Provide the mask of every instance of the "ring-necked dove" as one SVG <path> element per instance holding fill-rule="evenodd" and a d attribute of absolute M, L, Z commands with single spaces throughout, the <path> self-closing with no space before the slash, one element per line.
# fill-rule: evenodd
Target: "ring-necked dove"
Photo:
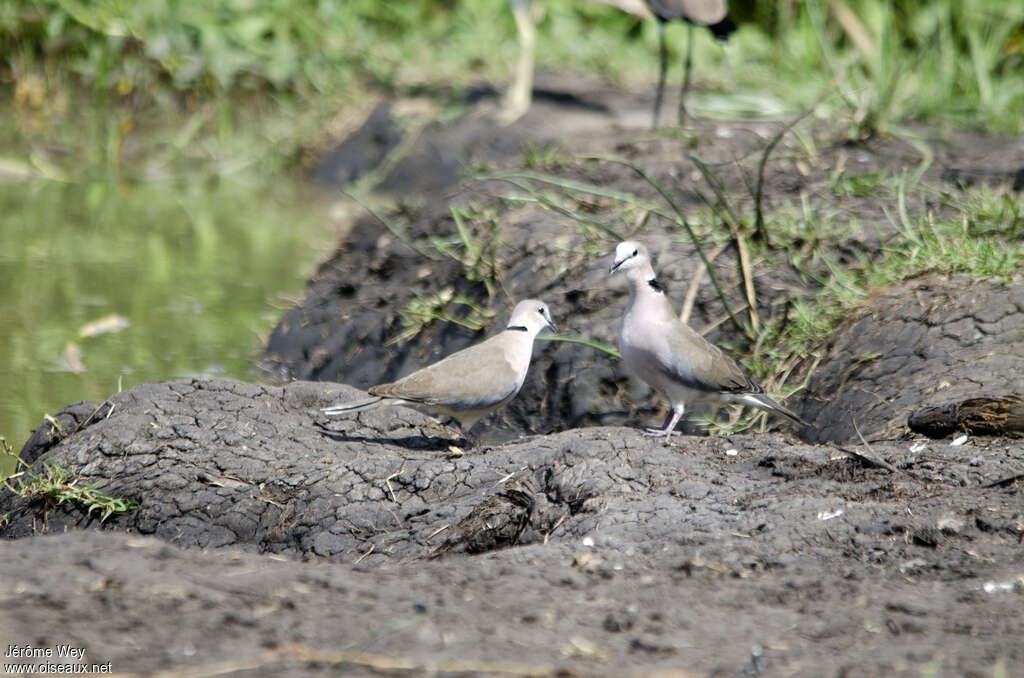
<path fill-rule="evenodd" d="M 630 293 L 619 334 L 619 349 L 626 366 L 670 401 L 671 410 L 662 429 L 646 428 L 648 435 L 669 438 L 688 404 L 694 402 L 742 403 L 778 413 L 800 424 L 805 423 L 794 413 L 766 395 L 762 387 L 745 375 L 737 363 L 679 319 L 666 296 L 664 287 L 657 280 L 646 248 L 638 242 L 622 242 L 617 247 L 610 275 L 623 270 L 630 285 Z"/>
<path fill-rule="evenodd" d="M 474 440 L 469 430 L 477 421 L 514 398 L 522 386 L 531 360 L 534 339 L 544 327 L 557 331 L 547 305 L 540 300 L 528 299 L 517 304 L 504 331 L 482 342 L 452 354 L 395 382 L 377 385 L 368 389 L 369 399 L 332 406 L 320 411 L 331 416 L 387 405 L 406 405 L 450 416 L 457 420 L 469 444 L 473 446 Z"/>

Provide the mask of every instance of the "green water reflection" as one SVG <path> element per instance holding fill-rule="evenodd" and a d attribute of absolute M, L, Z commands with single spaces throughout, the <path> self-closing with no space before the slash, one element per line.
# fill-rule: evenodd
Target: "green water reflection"
<path fill-rule="evenodd" d="M 252 381 L 251 362 L 285 306 L 284 295 L 298 295 L 318 258 L 324 255 L 331 236 L 323 210 L 296 186 L 276 185 L 273 190 L 222 180 L 208 184 L 163 182 L 126 184 L 113 182 L 77 184 L 32 180 L 0 185 L 0 433 L 17 451 L 44 416 L 75 400 L 102 400 L 118 390 L 146 382 L 201 375 L 223 375 Z M 127 320 L 124 329 L 79 338 L 85 324 L 113 316 Z M 12 460 L 0 458 L 0 474 L 12 471 Z"/>

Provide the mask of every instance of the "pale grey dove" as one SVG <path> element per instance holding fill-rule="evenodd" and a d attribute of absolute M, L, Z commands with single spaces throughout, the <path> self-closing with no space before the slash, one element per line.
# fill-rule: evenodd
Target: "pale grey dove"
<path fill-rule="evenodd" d="M 482 342 L 452 354 L 395 382 L 377 385 L 368 389 L 371 398 L 328 407 L 321 410 L 325 415 L 334 416 L 386 405 L 404 405 L 450 416 L 457 420 L 469 444 L 475 444 L 470 429 L 477 421 L 514 398 L 522 386 L 531 361 L 533 342 L 538 333 L 546 327 L 557 331 L 547 305 L 539 300 L 530 299 L 518 302 L 504 331 Z"/>
<path fill-rule="evenodd" d="M 630 285 L 630 292 L 618 339 L 622 358 L 627 367 L 670 401 L 671 409 L 663 427 L 659 429 L 647 428 L 647 434 L 669 438 L 689 403 L 696 402 L 741 403 L 778 413 L 800 424 L 805 424 L 797 415 L 765 394 L 764 389 L 745 375 L 737 363 L 679 319 L 666 296 L 664 287 L 657 280 L 646 248 L 638 242 L 622 242 L 617 247 L 610 275 L 623 270 Z"/>

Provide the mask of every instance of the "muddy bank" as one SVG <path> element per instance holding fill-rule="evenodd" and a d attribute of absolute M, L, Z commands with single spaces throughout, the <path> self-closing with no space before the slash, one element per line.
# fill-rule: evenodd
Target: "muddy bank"
<path fill-rule="evenodd" d="M 596 427 L 527 438 L 458 455 L 448 448 L 446 427 L 403 407 L 364 413 L 351 420 L 318 420 L 317 407 L 354 393 L 344 386 L 298 382 L 282 388 L 213 380 L 146 385 L 56 415 L 61 422 L 84 410 L 100 413 L 39 455 L 33 469 L 55 461 L 110 493 L 139 501 L 139 508 L 101 523 L 80 506 L 2 496 L 0 512 L 9 514 L 3 537 L 23 537 L 0 552 L 9 592 L 4 609 L 19 643 L 76 642 L 122 671 L 181 670 L 234 661 L 251 676 L 286 670 L 295 675 L 320 675 L 326 666 L 370 675 L 394 664 L 419 670 L 594 675 L 673 669 L 700 675 L 737 675 L 758 647 L 765 666 L 788 675 L 849 675 L 916 675 L 932 661 L 959 675 L 992 675 L 993 667 L 1024 663 L 1019 639 L 1022 586 L 1021 441 L 973 438 L 963 446 L 909 440 L 858 447 L 806 445 L 779 434 L 675 439 L 671 445 L 652 442 L 633 428 Z"/>
<path fill-rule="evenodd" d="M 876 291 L 874 298 L 837 328 L 817 370 L 813 373 L 800 406 L 803 416 L 818 427 L 804 432 L 808 440 L 837 441 L 858 440 L 857 429 L 870 440 L 899 438 L 907 433 L 909 423 L 914 431 L 939 438 L 965 432 L 1024 435 L 1024 409 L 1017 404 L 1024 395 L 1024 285 L 970 280 L 963 277 L 928 274 Z M 959 416 L 960 406 L 974 400 L 974 416 Z"/>
<path fill-rule="evenodd" d="M 735 243 L 704 242 L 728 309 L 707 275 L 694 279 L 703 262 L 685 232 L 664 216 L 671 211 L 654 186 L 624 164 L 580 159 L 588 155 L 634 161 L 668 193 L 698 231 L 706 233 L 721 220 L 715 191 L 721 191 L 731 210 L 752 219 L 759 160 L 784 123 L 695 120 L 685 134 L 652 134 L 645 129 L 649 105 L 624 93 L 586 87 L 576 95 L 570 82 L 556 83 L 587 105 L 565 106 L 542 100 L 523 120 L 507 128 L 496 124 L 483 104 L 453 123 L 433 123 L 406 142 L 399 157 L 381 161 L 378 176 L 364 169 L 366 140 L 389 140 L 395 132 L 394 115 L 383 105 L 322 163 L 316 178 L 333 186 L 357 175 L 399 204 L 379 216 L 363 216 L 312 280 L 303 300 L 285 314 L 269 339 L 261 364 L 270 379 L 336 381 L 360 388 L 395 379 L 483 338 L 504 320 L 516 300 L 536 296 L 548 302 L 566 336 L 613 346 L 626 295 L 624 282 L 607 278 L 610 253 L 619 238 L 641 238 L 652 251 L 660 278 L 678 309 L 692 295 L 691 324 L 715 343 L 743 353 L 749 341 L 729 319 L 728 310 L 747 318 L 751 296 L 761 322 L 780 321 L 795 301 L 814 297 L 831 272 L 819 255 L 826 253 L 843 263 L 878 258 L 895 227 L 884 210 L 891 197 L 883 177 L 918 167 L 926 181 L 942 183 L 950 169 L 977 165 L 977 148 L 988 148 L 991 167 L 1012 167 L 1020 142 L 997 144 L 982 138 L 922 131 L 935 157 L 929 165 L 915 148 L 895 139 L 873 139 L 857 145 L 814 122 L 805 132 L 817 137 L 816 154 L 808 154 L 791 136 L 784 137 L 765 165 L 763 189 L 767 226 L 750 237 L 787 245 L 764 249 L 753 261 L 749 293 Z M 520 399 L 478 428 L 484 439 L 503 440 L 520 432 L 545 433 L 577 427 L 661 420 L 663 405 L 605 355 L 580 344 L 542 343 Z M 960 380 L 981 348 L 950 344 L 959 327 L 991 295 L 1003 294 L 1010 306 L 997 334 L 983 334 L 983 346 L 994 342 L 1007 360 L 987 360 L 985 370 L 1006 375 L 1019 369 L 1019 292 L 1000 293 L 994 284 L 979 298 L 959 298 L 967 283 L 939 283 L 936 293 L 920 303 L 941 304 L 945 294 L 954 309 L 941 318 L 921 320 L 919 302 L 894 288 L 889 309 L 865 308 L 877 316 L 875 343 L 836 336 L 836 355 L 892 354 L 882 366 L 890 374 L 897 356 L 913 356 L 934 339 L 951 350 L 949 367 Z M 857 411 L 863 434 L 884 437 L 904 424 L 919 392 L 917 383 L 892 384 L 906 393 L 906 402 L 875 404 L 862 394 L 845 403 L 835 395 L 850 361 L 843 357 L 788 403 L 828 432 L 802 432 L 805 440 L 857 441 L 849 415 Z M 906 193 L 907 210 L 942 210 L 916 193 Z M 810 219 L 818 233 L 793 236 L 788 221 Z M 999 393 L 1024 391 L 1020 381 L 999 387 Z M 569 190 L 566 183 L 591 186 L 602 193 Z M 806 373 L 796 369 L 786 387 L 794 387 Z M 888 321 L 918 328 L 895 333 Z M 891 334 L 900 346 L 885 344 Z M 772 218 L 773 209 L 790 216 Z"/>

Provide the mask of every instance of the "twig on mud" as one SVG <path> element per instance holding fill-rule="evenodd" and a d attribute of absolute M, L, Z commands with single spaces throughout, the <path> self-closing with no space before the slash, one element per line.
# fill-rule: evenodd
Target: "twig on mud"
<path fill-rule="evenodd" d="M 371 543 L 370 548 L 362 554 L 352 564 L 357 564 L 372 553 L 375 549 L 375 543 Z"/>
<path fill-rule="evenodd" d="M 739 229 L 734 227 L 733 230 L 733 236 L 736 242 L 739 256 L 741 272 L 744 282 L 744 287 L 749 308 L 749 314 L 752 328 L 756 332 L 759 326 L 759 319 L 757 311 L 756 298 L 748 249 L 742 233 Z"/>
<path fill-rule="evenodd" d="M 896 468 L 882 460 L 874 458 L 847 447 L 836 445 L 836 449 L 855 459 L 865 466 L 871 468 L 882 468 L 894 473 L 896 472 Z"/>
<path fill-rule="evenodd" d="M 106 415 L 101 418 L 106 419 L 113 414 L 116 404 L 108 399 L 99 403 L 89 415 L 89 416 L 77 424 L 73 430 L 65 434 L 59 422 L 54 416 L 47 413 L 44 416 L 44 420 L 50 424 L 53 430 L 61 440 L 72 435 L 73 435 L 92 422 L 103 406 L 109 404 L 110 407 Z"/>
<path fill-rule="evenodd" d="M 544 534 L 544 539 L 543 543 L 547 544 L 549 538 L 557 529 L 561 524 L 567 520 L 567 514 L 562 514 L 559 518 L 549 531 Z"/>
<path fill-rule="evenodd" d="M 528 466 L 524 466 L 514 471 L 510 472 L 495 482 L 495 486 L 501 485 L 507 482 L 513 478 L 517 474 L 527 470 Z"/>
<path fill-rule="evenodd" d="M 439 534 L 444 531 L 450 529 L 450 524 L 446 524 L 441 527 L 437 529 L 425 538 L 425 542 L 429 543 L 431 539 Z"/>
<path fill-rule="evenodd" d="M 689 319 L 694 307 L 697 294 L 699 290 L 701 279 L 708 268 L 702 259 L 692 277 L 685 297 L 680 315 L 680 319 L 684 324 L 688 323 Z M 709 261 L 713 262 L 729 244 L 727 242 L 719 244 L 708 256 Z"/>
<path fill-rule="evenodd" d="M 53 431 L 59 435 L 63 435 L 62 428 L 58 420 L 47 412 L 44 416 L 44 420 L 50 424 Z M 90 416 L 87 420 L 99 409 L 99 405 Z"/>
<path fill-rule="evenodd" d="M 720 325 L 731 318 L 728 314 L 720 317 L 700 330 L 699 334 L 705 336 Z M 749 305 L 745 304 L 736 310 L 737 313 L 741 313 L 747 309 Z"/>
<path fill-rule="evenodd" d="M 287 508 L 285 504 L 279 502 L 269 498 L 262 494 L 253 498 L 256 499 L 254 500 L 261 502 L 269 504 L 277 507 L 283 510 Z"/>
<path fill-rule="evenodd" d="M 1019 473 L 982 485 L 983 488 L 1004 487 L 1009 485 L 1019 480 L 1024 480 L 1024 473 Z"/>
<path fill-rule="evenodd" d="M 855 416 L 851 415 L 851 422 L 859 439 L 868 451 L 872 453 L 872 457 L 845 447 L 837 446 L 838 449 L 855 458 L 863 464 L 872 467 L 885 469 L 893 473 L 897 473 L 897 469 L 886 461 L 875 457 L 871 447 L 862 434 L 856 421 Z"/>
<path fill-rule="evenodd" d="M 390 493 L 392 502 L 397 503 L 397 499 L 390 482 L 391 479 L 399 475 L 403 471 L 400 469 L 386 478 L 385 477 L 385 482 L 388 492 Z"/>

